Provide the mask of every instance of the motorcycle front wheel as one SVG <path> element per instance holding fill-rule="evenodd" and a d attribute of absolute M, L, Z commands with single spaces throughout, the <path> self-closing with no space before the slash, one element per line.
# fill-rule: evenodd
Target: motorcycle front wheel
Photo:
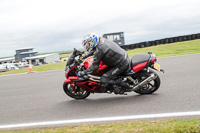
<path fill-rule="evenodd" d="M 83 99 L 87 98 L 90 94 L 90 92 L 88 92 L 81 88 L 77 86 L 79 88 L 74 89 L 76 88 L 72 85 L 71 84 L 67 84 L 65 81 L 63 84 L 63 89 L 66 94 L 70 97 L 76 99 Z"/>

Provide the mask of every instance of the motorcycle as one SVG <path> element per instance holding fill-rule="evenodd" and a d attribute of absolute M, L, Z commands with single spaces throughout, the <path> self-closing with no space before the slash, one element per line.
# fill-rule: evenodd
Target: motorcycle
<path fill-rule="evenodd" d="M 91 74 L 85 75 L 83 77 L 79 77 L 77 76 L 79 71 L 81 71 L 85 70 L 91 66 L 93 61 L 93 56 L 85 57 L 81 56 L 85 53 L 74 48 L 73 52 L 72 53 L 68 59 L 66 63 L 65 70 L 65 76 L 66 78 L 63 85 L 64 92 L 70 97 L 76 99 L 83 99 L 87 98 L 90 94 L 91 93 L 111 93 L 120 94 L 121 87 L 116 85 L 110 85 L 106 87 L 101 84 L 100 81 L 101 76 L 105 73 L 111 69 L 111 67 L 101 62 L 97 71 Z M 160 68 L 160 64 L 156 63 L 157 60 L 155 54 L 152 54 L 152 52 L 148 52 L 148 54 L 144 54 L 134 55 L 131 59 L 131 71 L 127 73 L 123 73 L 119 76 L 115 78 L 122 80 L 121 81 L 129 83 L 130 87 L 124 91 L 127 92 L 131 92 L 133 91 L 137 93 L 142 95 L 145 94 L 151 94 L 158 90 L 161 82 L 158 74 L 153 71 L 152 69 L 159 71 L 162 71 L 164 74 L 164 70 Z"/>

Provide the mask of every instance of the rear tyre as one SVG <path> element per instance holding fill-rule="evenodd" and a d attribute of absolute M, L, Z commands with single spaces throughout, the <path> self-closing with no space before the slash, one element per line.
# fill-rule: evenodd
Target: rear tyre
<path fill-rule="evenodd" d="M 158 90 L 160 86 L 160 82 L 161 83 L 159 75 L 154 72 L 155 71 L 150 70 L 149 73 L 145 72 L 142 72 L 135 76 L 134 76 L 138 81 L 139 83 L 145 79 L 151 75 L 149 74 L 153 74 L 152 73 L 156 75 L 157 76 L 156 79 L 153 80 L 146 85 L 140 88 L 139 90 L 135 91 L 133 92 L 135 92 L 142 95 L 147 94 L 151 94 Z"/>
<path fill-rule="evenodd" d="M 83 99 L 87 98 L 90 94 L 90 92 L 88 92 L 81 88 L 77 86 L 79 88 L 75 89 L 71 84 L 67 84 L 65 81 L 63 84 L 63 89 L 66 94 L 70 97 L 78 100 L 79 99 Z"/>

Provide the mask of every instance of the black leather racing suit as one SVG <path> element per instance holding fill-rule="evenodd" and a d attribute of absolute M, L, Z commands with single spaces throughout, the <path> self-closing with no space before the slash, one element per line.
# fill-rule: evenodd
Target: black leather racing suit
<path fill-rule="evenodd" d="M 86 70 L 84 71 L 88 74 L 92 73 L 98 70 L 100 62 L 102 61 L 106 64 L 112 67 L 113 68 L 101 76 L 101 80 L 100 78 L 101 83 L 106 84 L 111 84 L 122 85 L 122 82 L 118 80 L 115 79 L 116 77 L 117 76 L 124 72 L 127 72 L 131 70 L 130 67 L 130 60 L 128 55 L 125 50 L 120 47 L 115 43 L 111 41 L 104 38 L 99 38 L 99 44 L 95 47 L 94 54 L 94 60 L 91 66 Z"/>

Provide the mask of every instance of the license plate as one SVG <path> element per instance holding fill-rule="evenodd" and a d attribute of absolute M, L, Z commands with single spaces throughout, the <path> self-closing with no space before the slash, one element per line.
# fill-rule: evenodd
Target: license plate
<path fill-rule="evenodd" d="M 159 64 L 155 62 L 153 67 L 157 70 L 160 71 L 160 65 Z"/>

